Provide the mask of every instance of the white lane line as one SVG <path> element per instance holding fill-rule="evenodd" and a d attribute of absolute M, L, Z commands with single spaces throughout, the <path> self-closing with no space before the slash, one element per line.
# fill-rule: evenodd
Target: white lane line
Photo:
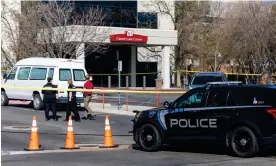
<path fill-rule="evenodd" d="M 1 151 L 1 156 L 7 155 L 11 154 L 9 152 L 5 151 Z"/>

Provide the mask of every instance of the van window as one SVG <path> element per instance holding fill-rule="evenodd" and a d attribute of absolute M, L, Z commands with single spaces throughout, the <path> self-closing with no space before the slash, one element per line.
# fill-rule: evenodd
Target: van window
<path fill-rule="evenodd" d="M 31 69 L 31 67 L 20 67 L 17 77 L 18 80 L 28 80 L 30 71 Z"/>
<path fill-rule="evenodd" d="M 85 81 L 85 74 L 83 70 L 81 69 L 73 69 L 74 81 Z"/>
<path fill-rule="evenodd" d="M 10 72 L 7 79 L 10 80 L 14 80 L 15 78 L 16 73 L 17 69 L 17 67 L 14 67 Z"/>
<path fill-rule="evenodd" d="M 59 72 L 59 80 L 62 81 L 66 81 L 70 79 L 72 79 L 72 77 L 71 70 L 69 69 L 60 69 Z"/>
<path fill-rule="evenodd" d="M 54 68 L 50 68 L 48 73 L 48 77 L 51 77 L 53 79 L 54 72 Z"/>
<path fill-rule="evenodd" d="M 45 68 L 32 68 L 30 76 L 30 80 L 44 80 L 46 79 L 47 69 Z"/>

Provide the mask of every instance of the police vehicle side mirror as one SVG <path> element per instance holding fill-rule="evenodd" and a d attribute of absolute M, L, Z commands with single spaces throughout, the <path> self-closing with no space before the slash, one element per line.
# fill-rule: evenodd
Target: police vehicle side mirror
<path fill-rule="evenodd" d="M 171 104 L 167 101 L 166 100 L 163 104 L 163 105 L 165 108 L 169 108 L 169 104 Z"/>
<path fill-rule="evenodd" d="M 169 108 L 175 108 L 174 102 L 173 102 L 169 103 L 168 109 Z"/>

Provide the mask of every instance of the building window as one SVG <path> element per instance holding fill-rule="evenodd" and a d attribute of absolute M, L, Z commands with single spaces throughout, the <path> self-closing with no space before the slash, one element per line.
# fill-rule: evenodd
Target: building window
<path fill-rule="evenodd" d="M 97 7 L 102 9 L 105 16 L 104 21 L 104 25 L 106 26 L 121 27 L 136 28 L 137 20 L 136 22 L 137 6 L 137 1 L 76 1 L 74 2 L 78 12 L 84 12 L 89 10 L 89 8 Z"/>
<path fill-rule="evenodd" d="M 138 15 L 138 28 L 156 29 L 157 29 L 157 13 L 151 13 L 143 12 L 139 12 Z"/>

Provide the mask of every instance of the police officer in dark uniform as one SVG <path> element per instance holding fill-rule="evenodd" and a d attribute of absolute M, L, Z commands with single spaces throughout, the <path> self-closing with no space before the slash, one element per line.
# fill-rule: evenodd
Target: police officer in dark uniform
<path fill-rule="evenodd" d="M 81 122 L 80 121 L 80 116 L 77 110 L 76 94 L 76 91 L 68 91 L 68 105 L 67 107 L 66 120 L 64 121 L 68 121 L 69 117 L 71 114 L 71 112 L 73 112 L 75 116 L 75 121 Z M 68 89 L 76 89 L 76 88 L 73 84 L 71 79 L 69 79 L 68 82 Z"/>
<path fill-rule="evenodd" d="M 57 91 L 55 90 L 42 90 L 42 94 L 45 96 L 43 96 L 43 100 L 45 107 L 45 115 L 46 121 L 50 120 L 49 115 L 49 110 L 53 111 L 52 112 L 53 119 L 56 121 L 58 121 L 58 118 L 56 114 L 56 105 Z M 47 79 L 47 84 L 44 85 L 43 88 L 55 88 L 57 87 L 52 84 L 52 79 L 53 78 L 49 77 Z"/>

